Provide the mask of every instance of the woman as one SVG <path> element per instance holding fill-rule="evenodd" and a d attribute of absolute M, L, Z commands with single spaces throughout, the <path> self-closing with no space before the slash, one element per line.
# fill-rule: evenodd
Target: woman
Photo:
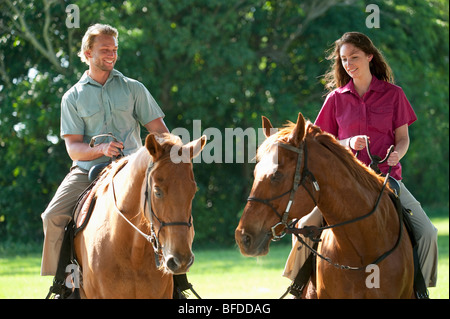
<path fill-rule="evenodd" d="M 354 32 L 348 32 L 335 42 L 334 49 L 328 58 L 334 61 L 330 71 L 325 75 L 326 86 L 330 91 L 315 122 L 322 130 L 332 134 L 340 141 L 341 145 L 349 147 L 355 154 L 358 150 L 358 158 L 367 165 L 371 164 L 367 151 L 361 152 L 366 146 L 366 138 L 370 143 L 371 153 L 382 158 L 386 156 L 388 148 L 392 145 L 396 146 L 385 164 L 379 164 L 380 171 L 385 175 L 391 166 L 391 176 L 398 180 L 400 185 L 400 199 L 404 207 L 412 211 L 412 220 L 418 245 L 419 260 L 427 288 L 436 286 L 438 253 L 437 244 L 437 230 L 433 225 L 419 203 L 406 188 L 402 181 L 402 171 L 400 160 L 406 155 L 409 144 L 408 126 L 412 124 L 417 118 L 402 89 L 393 84 L 393 74 L 385 59 L 369 38 L 362 33 Z M 303 248 L 297 251 L 297 242 L 294 245 L 286 265 L 284 276 L 294 280 L 309 253 Z M 313 212 L 300 221 L 299 228 L 308 225 L 318 225 L 322 221 L 320 212 L 316 206 Z"/>

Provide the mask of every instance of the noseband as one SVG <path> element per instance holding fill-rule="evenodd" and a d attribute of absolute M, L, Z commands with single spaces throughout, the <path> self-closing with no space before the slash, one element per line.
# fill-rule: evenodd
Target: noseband
<path fill-rule="evenodd" d="M 306 141 L 302 141 L 298 148 L 286 143 L 278 142 L 278 146 L 282 147 L 290 151 L 297 153 L 297 161 L 293 183 L 292 188 L 285 192 L 269 199 L 262 199 L 255 197 L 250 197 L 246 200 L 262 203 L 270 207 L 275 214 L 280 218 L 280 222 L 271 227 L 271 231 L 273 236 L 273 241 L 277 241 L 284 237 L 286 233 L 284 230 L 288 225 L 287 223 L 290 209 L 293 203 L 295 194 L 300 184 L 305 189 L 317 207 L 317 203 L 311 191 L 304 185 L 308 178 L 316 191 L 320 191 L 319 185 L 313 174 L 309 170 L 307 166 L 307 148 Z M 275 200 L 283 197 L 288 194 L 290 194 L 288 203 L 283 214 L 280 214 L 275 208 L 271 202 Z M 281 234 L 277 236 L 277 228 L 280 226 L 284 227 Z M 303 171 L 301 173 L 300 171 L 302 164 L 302 158 L 304 163 Z"/>

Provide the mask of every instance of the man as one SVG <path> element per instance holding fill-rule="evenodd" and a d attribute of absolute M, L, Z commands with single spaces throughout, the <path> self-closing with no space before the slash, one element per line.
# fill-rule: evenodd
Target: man
<path fill-rule="evenodd" d="M 41 275 L 55 275 L 58 263 L 60 250 L 64 234 L 64 229 L 72 217 L 72 211 L 80 194 L 89 186 L 88 175 L 89 169 L 96 164 L 109 161 L 111 157 L 119 155 L 121 150 L 126 156 L 141 148 L 140 123 L 150 132 L 160 133 L 169 132 L 163 120 L 164 114 L 147 89 L 139 82 L 124 76 L 113 68 L 117 60 L 118 38 L 118 30 L 108 25 L 96 24 L 88 28 L 82 40 L 82 46 L 78 55 L 89 67 L 78 82 L 63 95 L 61 106 L 61 136 L 65 141 L 68 154 L 73 161 L 73 165 L 70 171 L 61 184 L 49 205 L 42 215 L 45 238 L 43 248 Z M 110 141 L 106 139 L 101 143 L 91 148 L 89 144 L 91 138 L 96 135 L 111 132 L 120 142 Z"/>

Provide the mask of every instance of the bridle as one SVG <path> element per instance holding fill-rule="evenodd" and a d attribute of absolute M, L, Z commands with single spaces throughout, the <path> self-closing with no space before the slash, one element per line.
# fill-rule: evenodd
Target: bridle
<path fill-rule="evenodd" d="M 391 167 L 390 167 L 380 192 L 377 198 L 373 209 L 368 213 L 359 217 L 333 225 L 328 225 L 323 227 L 311 226 L 306 226 L 299 229 L 294 226 L 298 222 L 298 218 L 288 224 L 288 220 L 289 212 L 293 202 L 295 193 L 299 185 L 303 186 L 317 207 L 317 202 L 311 192 L 305 185 L 305 181 L 309 178 L 316 191 L 320 190 L 318 183 L 313 174 L 309 170 L 307 166 L 307 151 L 306 142 L 304 139 L 300 144 L 298 148 L 286 143 L 278 142 L 278 145 L 282 147 L 298 154 L 297 164 L 294 177 L 293 185 L 291 189 L 279 195 L 269 199 L 261 199 L 254 197 L 249 197 L 247 201 L 254 201 L 262 203 L 270 207 L 281 220 L 281 221 L 270 228 L 273 236 L 273 241 L 280 240 L 286 233 L 295 235 L 301 244 L 308 248 L 314 254 L 339 269 L 356 270 L 363 270 L 368 266 L 355 267 L 333 263 L 331 259 L 322 255 L 301 238 L 300 234 L 311 239 L 314 243 L 321 240 L 318 238 L 323 230 L 335 228 L 359 221 L 372 215 L 377 209 L 380 202 L 389 178 Z M 403 222 L 402 213 L 398 211 L 399 223 L 399 234 L 396 242 L 393 247 L 374 260 L 371 264 L 377 264 L 390 255 L 399 245 L 402 237 L 403 229 Z M 270 202 L 280 198 L 288 194 L 290 193 L 289 201 L 283 215 L 279 214 Z M 371 161 L 371 165 L 376 165 L 380 163 L 384 163 L 393 151 L 393 146 L 391 146 L 385 158 L 380 161 L 377 157 L 372 155 L 369 148 L 367 148 Z M 281 235 L 276 235 L 276 229 L 279 225 L 284 227 Z M 302 156 L 304 159 L 303 171 L 300 172 Z M 368 146 L 368 141 L 366 138 L 366 145 Z"/>
<path fill-rule="evenodd" d="M 302 141 L 298 147 L 282 142 L 277 142 L 277 145 L 291 151 L 297 153 L 297 161 L 293 183 L 292 188 L 285 192 L 269 199 L 262 199 L 252 196 L 248 197 L 247 201 L 255 201 L 269 206 L 276 215 L 280 218 L 280 222 L 271 227 L 272 239 L 274 241 L 278 241 L 286 235 L 285 229 L 288 227 L 288 222 L 289 212 L 293 203 L 295 194 L 300 184 L 305 189 L 316 206 L 317 206 L 317 202 L 311 190 L 305 186 L 305 182 L 309 179 L 317 193 L 320 189 L 319 184 L 312 173 L 309 170 L 307 166 L 307 146 L 306 141 Z M 271 202 L 275 200 L 283 197 L 288 194 L 290 194 L 288 203 L 283 214 L 280 214 L 275 208 Z M 281 225 L 283 228 L 281 234 L 277 236 L 277 230 Z M 303 158 L 303 170 L 301 173 L 302 160 Z"/>
<path fill-rule="evenodd" d="M 149 242 L 151 243 L 154 251 L 155 257 L 155 264 L 157 268 L 159 268 L 164 257 L 162 251 L 162 247 L 159 240 L 159 235 L 162 229 L 163 228 L 169 226 L 187 226 L 189 229 L 192 225 L 192 213 L 190 216 L 188 222 L 164 222 L 157 216 L 152 207 L 151 198 L 149 191 L 151 184 L 151 174 L 150 174 L 154 164 L 151 160 L 148 166 L 145 179 L 146 179 L 145 199 L 144 206 L 144 212 L 147 205 L 148 205 L 150 213 L 150 218 L 149 219 L 151 232 L 150 235 L 143 232 L 130 221 L 121 211 L 118 207 L 117 204 L 114 185 L 114 178 L 118 171 L 116 171 L 110 182 L 112 191 L 113 193 L 114 203 L 117 213 L 131 226 L 142 236 Z M 153 219 L 156 219 L 160 226 L 157 232 L 155 232 L 154 221 Z"/>
<path fill-rule="evenodd" d="M 182 222 L 178 221 L 174 222 L 165 222 L 160 219 L 156 214 L 153 209 L 151 201 L 151 197 L 149 191 L 151 184 L 151 180 L 152 178 L 150 173 L 153 167 L 153 162 L 151 161 L 148 166 L 147 171 L 146 178 L 148 181 L 146 184 L 145 197 L 144 212 L 145 210 L 145 206 L 148 205 L 150 213 L 150 217 L 149 222 L 150 220 L 151 236 L 151 242 L 153 246 L 155 254 L 155 263 L 158 268 L 160 264 L 159 257 L 163 258 L 163 256 L 159 239 L 159 235 L 163 227 L 170 226 L 185 226 L 189 228 L 192 227 L 192 214 L 190 214 L 188 222 Z M 155 232 L 153 218 L 157 220 L 160 225 L 157 233 Z"/>

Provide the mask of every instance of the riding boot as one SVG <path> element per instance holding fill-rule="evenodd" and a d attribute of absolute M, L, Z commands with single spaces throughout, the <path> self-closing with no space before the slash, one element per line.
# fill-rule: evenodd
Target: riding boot
<path fill-rule="evenodd" d="M 283 298 L 289 293 L 293 295 L 293 299 L 302 299 L 303 292 L 309 281 L 311 277 L 315 263 L 315 255 L 311 253 L 307 259 L 304 264 L 300 269 L 297 275 L 292 283 L 288 288 L 286 292 L 282 297 Z"/>
<path fill-rule="evenodd" d="M 188 294 L 184 291 L 190 290 L 198 299 L 202 299 L 201 298 L 196 292 L 193 288 L 192 284 L 188 282 L 187 275 L 185 274 L 181 274 L 179 275 L 173 275 L 174 288 L 173 289 L 173 299 L 187 299 L 186 295 Z"/>
<path fill-rule="evenodd" d="M 53 294 L 55 299 L 80 299 L 80 297 L 78 289 L 73 290 L 72 288 L 67 287 L 66 282 L 66 276 L 68 275 L 66 272 L 68 265 L 72 263 L 73 257 L 73 234 L 75 227 L 73 220 L 72 219 L 66 227 L 62 245 L 61 246 L 57 271 L 52 284 L 46 297 L 48 300 Z"/>
<path fill-rule="evenodd" d="M 187 299 L 185 295 L 186 294 L 183 294 L 184 291 L 190 288 L 190 285 L 187 279 L 186 273 L 181 275 L 173 275 L 173 280 L 174 284 L 173 289 L 173 299 Z"/>

